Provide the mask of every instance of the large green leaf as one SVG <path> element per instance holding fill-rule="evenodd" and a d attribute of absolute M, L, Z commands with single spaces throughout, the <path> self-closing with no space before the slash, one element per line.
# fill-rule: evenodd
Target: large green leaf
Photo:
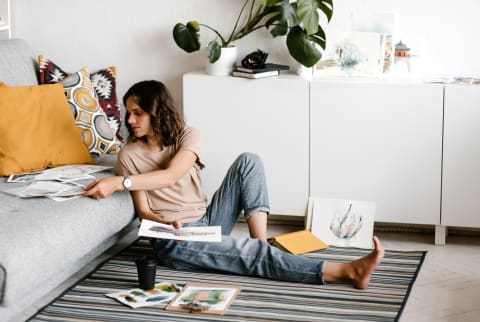
<path fill-rule="evenodd" d="M 333 14 L 333 0 L 317 0 L 317 5 L 320 10 L 325 14 L 329 22 L 330 22 L 331 19 Z"/>
<path fill-rule="evenodd" d="M 194 21 L 190 21 L 186 25 L 178 23 L 174 26 L 173 33 L 173 37 L 177 45 L 184 50 L 189 53 L 196 51 L 200 49 L 199 32 L 199 26 L 198 22 Z"/>
<path fill-rule="evenodd" d="M 324 50 L 325 50 L 326 44 L 326 36 L 324 31 L 322 27 L 320 25 L 317 33 L 307 36 L 307 40 L 308 39 L 316 43 Z"/>
<path fill-rule="evenodd" d="M 318 29 L 319 20 L 317 0 L 297 0 L 297 14 L 300 19 L 303 23 L 305 29 L 308 35 L 315 34 Z"/>
<path fill-rule="evenodd" d="M 315 42 L 308 38 L 308 37 L 304 30 L 299 26 L 294 26 L 290 31 L 287 36 L 287 45 L 290 55 L 297 61 L 303 65 L 307 67 L 311 67 L 315 65 L 320 59 L 322 55 Z"/>
<path fill-rule="evenodd" d="M 274 38 L 278 36 L 286 35 L 290 27 L 296 25 L 300 23 L 296 15 L 295 7 L 290 4 L 288 0 L 280 0 L 275 7 L 271 8 L 272 12 L 276 12 L 265 22 L 267 29 L 270 29 L 270 32 Z"/>
<path fill-rule="evenodd" d="M 221 45 L 216 41 L 212 41 L 208 44 L 207 49 L 207 55 L 210 63 L 214 63 L 215 62 L 220 58 L 221 54 Z"/>

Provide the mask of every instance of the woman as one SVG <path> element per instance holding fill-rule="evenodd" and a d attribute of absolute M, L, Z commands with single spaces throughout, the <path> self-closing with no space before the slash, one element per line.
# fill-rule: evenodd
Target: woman
<path fill-rule="evenodd" d="M 156 239 L 152 241 L 154 251 L 161 264 L 174 268 L 191 269 L 213 269 L 243 275 L 249 275 L 285 281 L 324 284 L 330 282 L 344 282 L 362 290 L 367 287 L 372 273 L 383 257 L 384 252 L 377 238 L 373 238 L 375 247 L 369 255 L 348 263 L 332 263 L 286 253 L 266 243 L 269 204 L 263 165 L 257 154 L 245 153 L 237 158 L 228 171 L 224 180 L 208 205 L 201 187 L 200 171 L 204 166 L 201 148 L 202 138 L 198 130 L 187 126 L 175 106 L 167 88 L 160 81 L 141 81 L 129 89 L 123 99 L 126 110 L 126 122 L 129 133 L 128 143 L 121 149 L 118 158 L 118 168 L 119 176 L 97 179 L 88 186 L 84 195 L 104 199 L 116 191 L 125 189 L 131 192 L 138 217 L 172 225 L 177 228 L 184 226 L 195 226 L 218 225 L 222 227 L 222 243 L 212 243 Z M 251 238 L 233 238 L 229 236 L 242 210 L 246 218 Z"/>

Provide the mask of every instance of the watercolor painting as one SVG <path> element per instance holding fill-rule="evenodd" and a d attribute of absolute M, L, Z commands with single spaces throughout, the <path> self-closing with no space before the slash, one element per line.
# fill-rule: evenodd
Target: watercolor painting
<path fill-rule="evenodd" d="M 235 286 L 211 284 L 191 283 L 187 283 L 180 294 L 166 307 L 166 310 L 194 312 L 213 314 L 224 314 L 227 309 L 240 290 L 240 288 Z"/>
<path fill-rule="evenodd" d="M 152 290 L 145 290 L 138 288 L 117 292 L 106 294 L 107 297 L 111 297 L 128 306 L 135 308 L 154 305 L 159 304 L 166 303 L 173 299 L 177 295 L 180 290 L 174 282 L 165 281 L 157 283 Z"/>
<path fill-rule="evenodd" d="M 307 217 L 311 226 L 311 230 L 314 235 L 330 245 L 345 247 L 372 248 L 373 226 L 374 222 L 375 202 L 321 198 L 312 198 L 309 201 L 309 214 Z"/>

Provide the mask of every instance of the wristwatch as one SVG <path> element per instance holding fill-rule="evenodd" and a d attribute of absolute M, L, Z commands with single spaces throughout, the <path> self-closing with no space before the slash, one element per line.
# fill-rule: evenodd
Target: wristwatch
<path fill-rule="evenodd" d="M 129 191 L 132 185 L 132 181 L 130 177 L 128 176 L 124 176 L 123 182 L 122 183 L 124 187 L 125 191 Z"/>

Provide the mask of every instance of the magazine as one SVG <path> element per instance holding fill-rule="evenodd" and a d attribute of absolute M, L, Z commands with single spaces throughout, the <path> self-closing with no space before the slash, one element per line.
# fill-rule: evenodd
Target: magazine
<path fill-rule="evenodd" d="M 70 182 L 42 181 L 36 181 L 27 185 L 17 186 L 13 188 L 2 189 L 3 192 L 17 196 L 22 198 L 39 197 L 54 197 L 58 198 L 63 197 L 80 196 L 85 191 L 85 187 L 81 184 Z"/>
<path fill-rule="evenodd" d="M 142 219 L 141 225 L 138 234 L 140 236 L 166 239 L 211 242 L 221 242 L 221 226 L 212 226 L 190 227 L 186 227 L 179 229 L 177 229 L 172 226 L 145 219 Z"/>
<path fill-rule="evenodd" d="M 44 181 L 49 181 L 53 180 L 58 181 L 76 181 L 95 178 L 90 174 L 113 168 L 109 166 L 93 165 L 85 165 L 81 164 L 79 165 L 69 165 L 52 168 L 45 169 L 45 170 L 26 173 L 18 174 L 13 174 L 8 177 L 7 182 L 14 182 L 18 183 L 21 182 Z"/>
<path fill-rule="evenodd" d="M 152 290 L 145 290 L 138 288 L 106 294 L 105 296 L 113 298 L 124 304 L 133 308 L 156 305 L 157 304 L 166 303 L 176 296 L 181 289 L 173 282 L 165 281 L 156 284 Z"/>

